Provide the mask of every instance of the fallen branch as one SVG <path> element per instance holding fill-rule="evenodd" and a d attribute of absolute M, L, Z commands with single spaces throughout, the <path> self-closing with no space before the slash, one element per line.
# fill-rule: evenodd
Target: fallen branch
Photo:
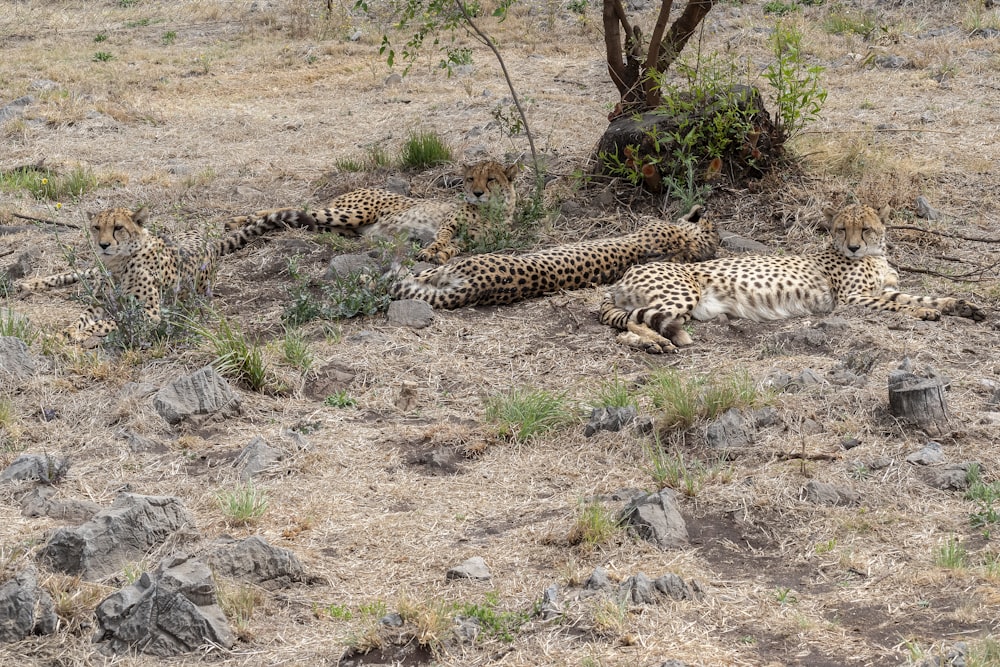
<path fill-rule="evenodd" d="M 780 460 L 791 460 L 832 461 L 841 460 L 842 454 L 829 454 L 821 453 L 811 454 L 803 452 L 780 452 L 775 456 Z"/>
<path fill-rule="evenodd" d="M 927 229 L 915 226 L 901 225 L 890 225 L 886 227 L 889 229 L 909 230 L 923 232 L 936 235 L 964 240 L 987 243 L 1000 243 L 1000 238 L 968 236 L 960 234 Z"/>
<path fill-rule="evenodd" d="M 74 224 L 29 216 L 17 213 L 12 213 L 11 216 L 21 219 L 46 224 L 47 224 L 75 229 L 81 228 L 79 226 Z"/>
<path fill-rule="evenodd" d="M 992 269 L 996 268 L 1000 262 L 996 262 L 988 266 L 978 266 L 973 270 L 963 274 L 948 275 L 930 269 L 926 269 L 897 265 L 894 266 L 898 271 L 911 273 L 922 274 L 943 278 L 957 282 L 984 282 L 983 274 Z M 978 275 L 977 279 L 970 277 Z"/>

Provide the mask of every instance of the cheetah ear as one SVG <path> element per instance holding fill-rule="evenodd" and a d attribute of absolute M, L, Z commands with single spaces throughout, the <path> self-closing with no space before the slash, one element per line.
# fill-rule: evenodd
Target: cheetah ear
<path fill-rule="evenodd" d="M 519 159 L 509 166 L 505 167 L 504 172 L 507 177 L 509 181 L 513 181 L 521 170 L 522 164 L 520 159 Z"/>
<path fill-rule="evenodd" d="M 149 216 L 149 211 L 147 207 L 143 206 L 137 211 L 132 214 L 132 219 L 135 224 L 141 227 L 145 225 L 148 220 Z"/>
<path fill-rule="evenodd" d="M 823 221 L 820 223 L 820 227 L 828 231 L 832 229 L 834 220 L 838 212 L 836 208 L 829 204 L 824 206 L 822 210 L 824 217 Z"/>
<path fill-rule="evenodd" d="M 701 205 L 694 205 L 686 215 L 682 216 L 680 220 L 685 222 L 696 223 L 700 220 L 704 212 L 704 207 Z"/>
<path fill-rule="evenodd" d="M 892 209 L 890 205 L 886 205 L 880 209 L 878 213 L 879 217 L 884 224 L 888 224 L 892 213 Z"/>
<path fill-rule="evenodd" d="M 86 214 L 89 221 L 93 221 L 97 216 L 97 213 L 88 211 Z"/>

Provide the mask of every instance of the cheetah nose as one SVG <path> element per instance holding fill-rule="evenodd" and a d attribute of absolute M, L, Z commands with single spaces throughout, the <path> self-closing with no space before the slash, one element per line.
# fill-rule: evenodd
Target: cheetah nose
<path fill-rule="evenodd" d="M 101 242 L 98 244 L 102 250 L 106 250 L 111 244 L 108 242 Z"/>
<path fill-rule="evenodd" d="M 860 248 L 862 246 L 858 245 L 848 245 L 848 250 L 849 250 L 853 253 L 857 252 Z"/>
<path fill-rule="evenodd" d="M 473 193 L 477 198 L 481 197 L 484 193 L 484 191 L 482 190 L 474 190 Z"/>

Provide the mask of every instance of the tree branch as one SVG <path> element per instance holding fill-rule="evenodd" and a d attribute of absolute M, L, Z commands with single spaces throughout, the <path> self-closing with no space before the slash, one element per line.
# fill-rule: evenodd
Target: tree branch
<path fill-rule="evenodd" d="M 696 31 L 700 23 L 718 0 L 690 0 L 681 15 L 672 25 L 659 47 L 660 51 L 656 65 L 656 71 L 665 72 L 676 59 L 690 38 Z"/>
<path fill-rule="evenodd" d="M 658 101 L 654 83 L 647 73 L 656 66 L 660 51 L 661 44 L 672 7 L 672 0 L 661 0 L 661 7 L 650 40 L 649 48 L 644 65 L 644 79 L 643 83 L 646 94 L 646 104 L 650 107 L 656 106 Z"/>
<path fill-rule="evenodd" d="M 887 228 L 890 229 L 909 230 L 922 232 L 950 238 L 986 243 L 1000 243 L 1000 238 L 980 237 L 945 232 L 913 226 L 901 225 L 888 225 Z"/>

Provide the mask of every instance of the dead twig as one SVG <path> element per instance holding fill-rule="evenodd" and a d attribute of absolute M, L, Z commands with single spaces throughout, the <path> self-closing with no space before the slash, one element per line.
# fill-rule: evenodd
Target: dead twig
<path fill-rule="evenodd" d="M 926 269 L 897 265 L 893 265 L 897 270 L 903 272 L 929 275 L 937 277 L 943 278 L 957 282 L 985 282 L 983 275 L 988 271 L 997 267 L 1000 262 L 996 262 L 987 266 L 978 266 L 973 270 L 966 273 L 952 275 L 944 274 L 930 269 Z M 975 278 L 971 278 L 971 276 L 979 276 Z"/>
<path fill-rule="evenodd" d="M 923 228 L 915 226 L 901 225 L 890 225 L 886 228 L 894 230 L 909 230 L 923 232 L 945 237 L 977 242 L 990 243 L 1000 243 L 1000 238 L 969 236 L 961 234 L 945 232 Z"/>
<path fill-rule="evenodd" d="M 21 219 L 46 224 L 47 224 L 75 229 L 81 228 L 79 226 L 74 224 L 29 216 L 17 213 L 12 213 L 12 216 Z"/>

